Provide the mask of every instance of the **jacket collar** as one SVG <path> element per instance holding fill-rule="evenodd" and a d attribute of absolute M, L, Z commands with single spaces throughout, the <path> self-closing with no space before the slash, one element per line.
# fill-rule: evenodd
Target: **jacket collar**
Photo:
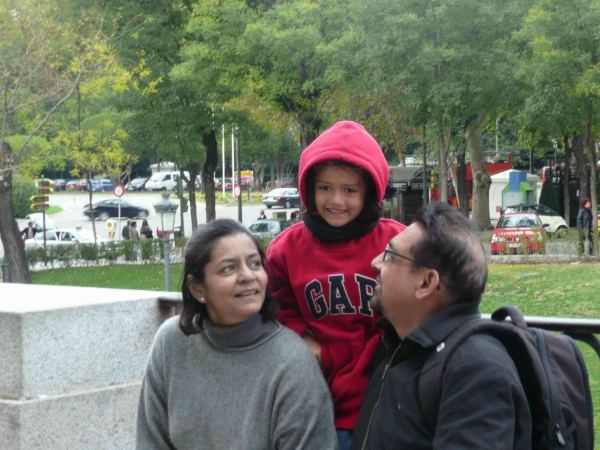
<path fill-rule="evenodd" d="M 418 344 L 422 347 L 426 348 L 438 345 L 442 341 L 457 328 L 467 321 L 481 317 L 479 309 L 479 304 L 465 303 L 457 303 L 442 308 L 428 318 L 406 338 Z"/>
<path fill-rule="evenodd" d="M 481 318 L 481 314 L 479 310 L 479 304 L 465 303 L 455 303 L 442 308 L 426 319 L 419 327 L 414 330 L 402 341 L 397 335 L 392 325 L 385 319 L 381 320 L 380 326 L 384 331 L 383 341 L 389 351 L 393 351 L 393 349 L 402 343 L 410 353 L 410 348 L 415 348 L 428 349 L 436 346 L 446 338 L 450 334 L 464 323 L 473 319 Z"/>

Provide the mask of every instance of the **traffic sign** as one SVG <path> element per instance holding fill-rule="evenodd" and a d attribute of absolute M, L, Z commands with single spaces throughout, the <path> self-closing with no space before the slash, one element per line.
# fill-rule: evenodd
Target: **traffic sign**
<path fill-rule="evenodd" d="M 38 192 L 41 194 L 49 194 L 53 192 L 52 188 L 50 186 L 50 180 L 45 179 L 42 179 L 38 180 Z"/>
<path fill-rule="evenodd" d="M 49 197 L 44 195 L 35 195 L 30 197 L 30 202 L 39 204 L 48 203 L 49 201 Z"/>
<path fill-rule="evenodd" d="M 49 197 L 45 195 L 35 195 L 30 197 L 30 209 L 34 210 L 35 211 L 42 211 L 47 210 L 49 206 L 48 201 L 49 203 Z"/>
<path fill-rule="evenodd" d="M 114 195 L 118 197 L 122 197 L 123 196 L 125 192 L 125 188 L 123 184 L 118 184 L 114 187 L 113 191 Z"/>
<path fill-rule="evenodd" d="M 50 205 L 46 204 L 31 204 L 30 207 L 33 211 L 38 211 L 40 212 L 48 209 Z"/>
<path fill-rule="evenodd" d="M 234 189 L 234 195 L 239 198 L 241 194 L 241 191 L 240 186 L 236 185 Z"/>

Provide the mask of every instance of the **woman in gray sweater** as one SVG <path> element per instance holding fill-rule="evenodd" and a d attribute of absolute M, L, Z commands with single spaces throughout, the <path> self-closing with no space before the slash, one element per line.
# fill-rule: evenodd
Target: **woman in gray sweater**
<path fill-rule="evenodd" d="M 274 320 L 274 306 L 267 291 L 267 277 L 264 266 L 264 254 L 255 238 L 241 225 L 233 220 L 221 219 L 200 228 L 189 241 L 185 250 L 184 278 L 182 288 L 184 307 L 181 315 L 166 321 L 160 328 L 154 340 L 142 387 L 137 416 L 137 449 L 335 449 L 337 445 L 330 394 L 315 359 L 297 335 Z"/>

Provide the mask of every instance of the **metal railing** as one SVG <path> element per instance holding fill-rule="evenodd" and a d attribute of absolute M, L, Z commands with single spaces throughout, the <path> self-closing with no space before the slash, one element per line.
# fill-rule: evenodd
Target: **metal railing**
<path fill-rule="evenodd" d="M 525 316 L 524 318 L 528 326 L 555 332 L 561 332 L 575 339 L 581 340 L 591 346 L 600 359 L 600 342 L 594 334 L 600 334 L 600 319 L 561 318 L 557 317 L 529 316 Z M 159 296 L 159 301 L 162 307 L 176 307 L 182 302 L 181 293 L 174 292 L 170 294 L 164 293 Z M 491 319 L 491 314 L 482 314 L 482 318 Z"/>

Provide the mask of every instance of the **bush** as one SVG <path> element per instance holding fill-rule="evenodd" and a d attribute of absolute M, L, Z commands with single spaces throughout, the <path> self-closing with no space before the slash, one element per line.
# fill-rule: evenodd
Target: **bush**
<path fill-rule="evenodd" d="M 25 178 L 17 174 L 14 174 L 13 179 L 12 204 L 15 217 L 19 217 L 22 218 L 26 216 L 31 212 L 30 205 L 30 197 L 39 193 L 33 181 L 33 180 Z"/>
<path fill-rule="evenodd" d="M 139 241 L 125 240 L 120 243 L 122 251 L 126 261 L 133 261 L 137 259 L 136 249 L 137 243 Z"/>
<path fill-rule="evenodd" d="M 78 248 L 80 257 L 85 261 L 95 261 L 98 259 L 100 251 L 99 250 L 99 246 L 92 244 L 80 244 Z"/>
<path fill-rule="evenodd" d="M 141 256 L 142 260 L 151 260 L 154 256 L 158 256 L 160 253 L 160 241 L 155 239 L 141 239 L 140 244 Z"/>
<path fill-rule="evenodd" d="M 101 246 L 99 254 L 99 259 L 104 259 L 109 262 L 113 262 L 116 261 L 120 254 L 120 247 L 116 244 L 117 243 L 113 241 L 105 244 Z"/>

